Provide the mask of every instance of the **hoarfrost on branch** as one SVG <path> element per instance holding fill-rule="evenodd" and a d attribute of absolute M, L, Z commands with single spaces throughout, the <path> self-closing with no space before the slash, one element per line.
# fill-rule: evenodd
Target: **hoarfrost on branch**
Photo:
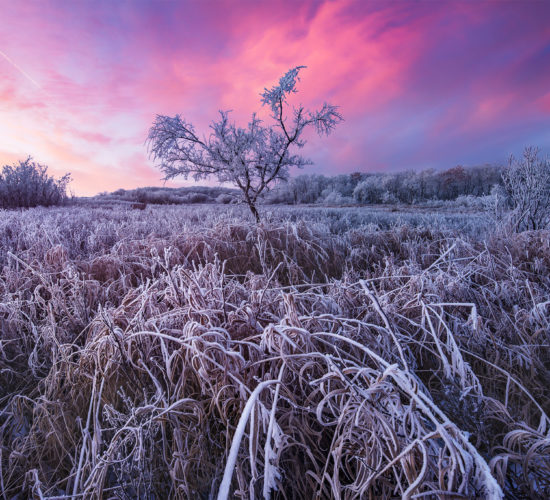
<path fill-rule="evenodd" d="M 185 178 L 192 176 L 196 181 L 214 176 L 220 182 L 233 184 L 241 190 L 244 199 L 258 222 L 260 218 L 256 206 L 259 196 L 277 181 L 287 181 L 290 167 L 300 168 L 313 163 L 295 152 L 306 144 L 301 135 L 310 125 L 321 135 L 328 135 L 343 119 L 336 106 L 326 103 L 317 111 L 308 111 L 300 104 L 289 113 L 287 98 L 291 93 L 295 93 L 300 71 L 305 66 L 297 66 L 281 77 L 279 83 L 261 94 L 261 102 L 271 108 L 274 125 L 267 125 L 254 113 L 246 128 L 239 127 L 229 119 L 229 111 L 220 111 L 219 120 L 211 122 L 209 135 L 200 137 L 192 124 L 179 115 L 173 117 L 157 115 L 147 139 L 151 157 L 162 162 L 160 166 L 167 180 L 181 175 Z"/>

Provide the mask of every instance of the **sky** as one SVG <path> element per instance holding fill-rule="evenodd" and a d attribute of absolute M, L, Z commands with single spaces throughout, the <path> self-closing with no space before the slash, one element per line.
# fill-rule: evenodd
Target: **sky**
<path fill-rule="evenodd" d="M 545 0 L 495 1 L 328 1 L 92 0 L 26 1 L 0 0 L 0 165 L 12 164 L 31 155 L 37 162 L 48 165 L 50 175 L 72 174 L 71 190 L 78 196 L 124 188 L 163 185 L 162 173 L 148 157 L 145 139 L 156 115 L 182 115 L 204 133 L 219 110 L 231 110 L 236 122 L 245 126 L 254 110 L 269 123 L 269 110 L 261 106 L 259 93 L 275 84 L 290 67 L 305 65 L 294 101 L 314 110 L 326 101 L 339 107 L 345 119 L 327 139 L 310 134 L 303 155 L 315 161 L 302 172 L 332 175 L 342 173 L 432 168 L 505 162 L 511 153 L 518 155 L 526 145 L 536 145 L 550 152 L 550 2 Z M 167 186 L 186 184 L 172 181 Z"/>

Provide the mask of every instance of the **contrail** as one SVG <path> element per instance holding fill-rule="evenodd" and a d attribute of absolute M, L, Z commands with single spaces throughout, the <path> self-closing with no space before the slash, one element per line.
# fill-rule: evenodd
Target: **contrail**
<path fill-rule="evenodd" d="M 39 89 L 41 88 L 39 84 L 29 75 L 21 68 L 10 58 L 3 52 L 0 49 L 0 55 L 2 56 L 14 67 L 24 76 L 34 85 Z"/>

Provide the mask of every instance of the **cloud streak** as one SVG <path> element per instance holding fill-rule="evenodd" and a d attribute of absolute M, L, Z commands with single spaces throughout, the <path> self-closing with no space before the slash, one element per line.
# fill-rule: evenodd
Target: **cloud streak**
<path fill-rule="evenodd" d="M 38 82 L 37 82 L 27 73 L 2 51 L 0 49 L 0 56 L 1 56 L 7 61 L 18 71 L 29 81 L 37 88 L 39 89 L 41 88 Z"/>

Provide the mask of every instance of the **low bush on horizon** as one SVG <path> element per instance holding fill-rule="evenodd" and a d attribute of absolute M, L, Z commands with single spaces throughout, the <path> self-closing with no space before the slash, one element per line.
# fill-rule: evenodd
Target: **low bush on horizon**
<path fill-rule="evenodd" d="M 189 187 L 174 188 L 160 187 L 144 187 L 133 189 L 119 189 L 111 193 L 102 193 L 90 199 L 93 200 L 110 200 L 114 201 L 118 200 L 130 202 L 137 202 L 158 205 L 176 204 L 175 205 L 193 204 L 216 203 L 224 204 L 229 203 L 235 203 L 237 200 L 237 191 L 233 189 L 221 187 L 199 186 L 193 186 Z"/>
<path fill-rule="evenodd" d="M 0 221 L 0 495 L 9 498 L 303 498 L 545 498 L 550 496 L 549 396 L 550 372 L 550 232 L 490 233 L 483 217 L 392 213 L 346 209 L 268 209 L 263 224 L 256 225 L 243 208 L 157 206 L 139 213 L 120 207 L 108 210 L 79 207 L 6 213 Z"/>

